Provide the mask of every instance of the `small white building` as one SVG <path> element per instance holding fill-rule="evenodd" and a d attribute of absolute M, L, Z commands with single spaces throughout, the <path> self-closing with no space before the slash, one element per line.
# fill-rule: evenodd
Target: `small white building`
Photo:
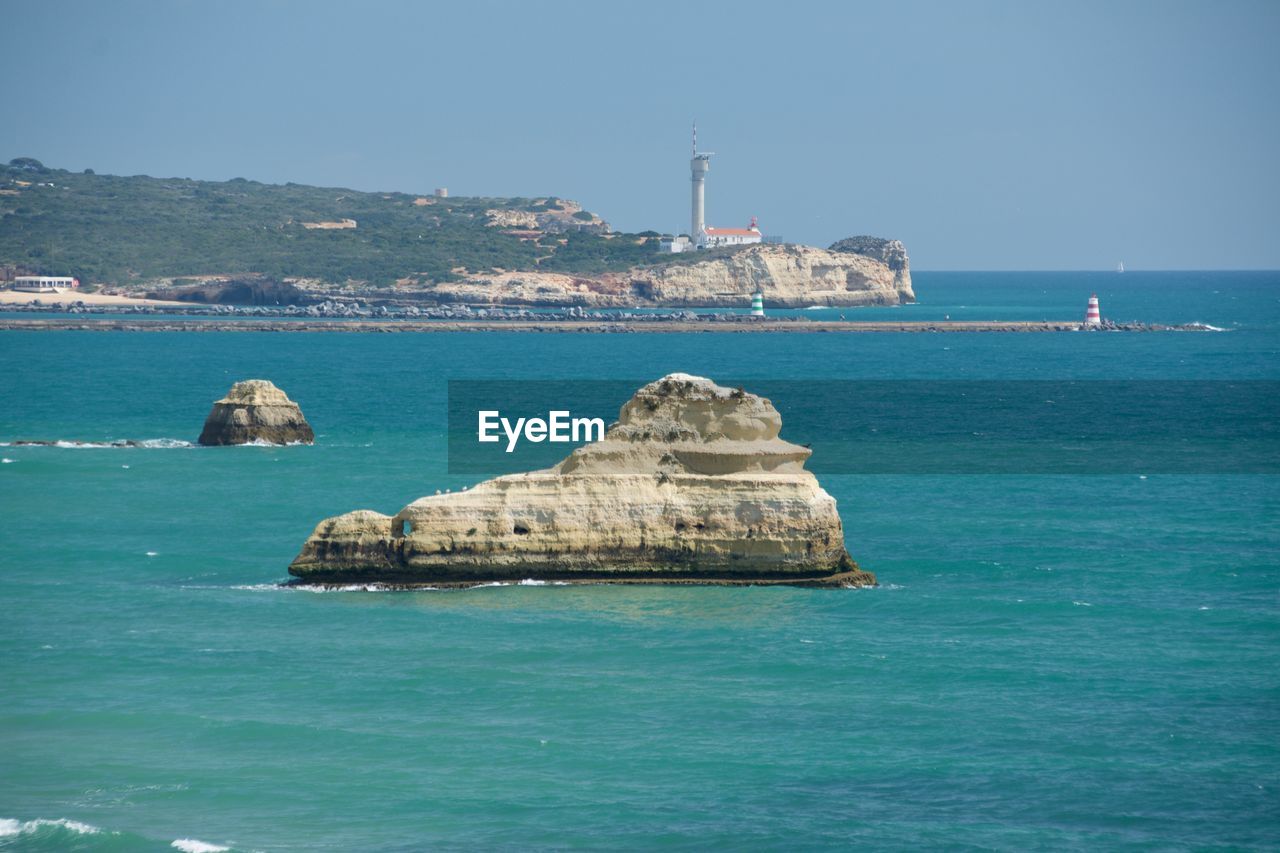
<path fill-rule="evenodd" d="M 708 227 L 704 229 L 704 240 L 702 244 L 708 248 L 727 246 L 753 244 L 762 242 L 762 235 L 755 217 L 752 217 L 749 227 L 744 229 L 740 228 L 728 228 Z"/>
<path fill-rule="evenodd" d="M 693 250 L 695 247 L 692 240 L 686 235 L 680 235 L 675 237 L 666 236 L 661 239 L 660 244 L 660 250 L 665 253 L 680 253 Z"/>
<path fill-rule="evenodd" d="M 41 293 L 55 293 L 60 291 L 77 289 L 80 285 L 78 279 L 71 277 L 37 276 L 16 276 L 11 287 L 14 291 Z"/>

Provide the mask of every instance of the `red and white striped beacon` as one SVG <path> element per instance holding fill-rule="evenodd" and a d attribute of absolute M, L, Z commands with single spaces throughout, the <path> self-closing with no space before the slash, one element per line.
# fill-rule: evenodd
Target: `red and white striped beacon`
<path fill-rule="evenodd" d="M 1091 295 L 1088 301 L 1086 315 L 1084 325 L 1089 326 L 1097 326 L 1101 325 L 1101 321 L 1098 297 L 1096 293 Z"/>

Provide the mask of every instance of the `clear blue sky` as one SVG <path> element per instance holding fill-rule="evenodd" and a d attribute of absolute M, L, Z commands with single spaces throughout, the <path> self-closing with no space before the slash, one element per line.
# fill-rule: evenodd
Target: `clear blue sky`
<path fill-rule="evenodd" d="M 539 3 L 455 2 L 80 2 L 9 0 L 0 6 L 6 31 L 0 157 L 33 156 L 52 166 L 108 173 L 288 182 L 416 192 L 443 185 L 463 195 L 558 195 L 578 200 L 624 230 L 687 230 L 689 123 L 696 117 L 703 147 L 716 152 L 707 186 L 708 222 L 739 226 L 757 214 L 766 233 L 817 245 L 862 232 L 903 239 L 917 269 L 1031 269 L 1158 268 L 1280 268 L 1280 1 L 1259 2 L 747 2 Z"/>

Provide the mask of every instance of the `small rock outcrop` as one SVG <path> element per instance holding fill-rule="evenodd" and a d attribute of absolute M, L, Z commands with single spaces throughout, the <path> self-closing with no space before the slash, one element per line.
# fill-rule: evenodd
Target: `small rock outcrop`
<path fill-rule="evenodd" d="M 644 386 L 624 406 L 603 440 L 581 447 L 553 468 L 498 477 L 463 492 L 419 498 L 392 517 L 364 509 L 325 520 L 317 526 L 288 570 L 301 583 L 366 583 L 456 585 L 527 579 L 593 582 L 750 584 L 771 583 L 823 586 L 874 585 L 874 576 L 859 569 L 847 553 L 835 501 L 803 466 L 812 451 L 780 439 L 781 417 L 769 400 L 686 374 L 673 374 Z"/>
<path fill-rule="evenodd" d="M 846 238 L 833 243 L 828 251 L 853 254 L 874 259 L 884 264 L 894 273 L 895 281 L 899 287 L 910 290 L 911 286 L 909 260 L 905 247 L 901 241 L 863 235 Z"/>
<path fill-rule="evenodd" d="M 215 402 L 198 440 L 199 445 L 237 445 L 253 443 L 275 444 L 314 443 L 314 433 L 297 404 L 271 382 L 265 380 L 253 379 L 235 383 L 225 397 Z"/>

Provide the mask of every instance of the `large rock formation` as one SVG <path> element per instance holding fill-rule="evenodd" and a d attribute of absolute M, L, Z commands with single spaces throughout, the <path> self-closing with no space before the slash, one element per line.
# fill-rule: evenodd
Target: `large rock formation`
<path fill-rule="evenodd" d="M 833 243 L 828 249 L 833 252 L 849 253 L 874 259 L 884 264 L 894 273 L 895 281 L 899 287 L 910 291 L 911 285 L 909 262 L 905 247 L 901 241 L 862 235 L 846 238 Z"/>
<path fill-rule="evenodd" d="M 293 284 L 262 277 L 242 277 L 222 280 L 213 280 L 192 286 L 174 287 L 150 291 L 146 294 L 147 298 L 206 304 L 217 304 L 251 306 L 278 305 L 304 305 L 315 300 Z"/>
<path fill-rule="evenodd" d="M 290 400 L 285 393 L 269 381 L 255 379 L 236 382 L 225 397 L 215 402 L 198 440 L 200 445 L 236 445 L 254 443 L 277 444 L 314 443 L 314 433 L 297 404 Z"/>
<path fill-rule="evenodd" d="M 915 301 L 903 251 L 901 268 L 893 268 L 888 261 L 871 255 L 790 244 L 760 244 L 731 251 L 717 250 L 697 257 L 687 256 L 670 263 L 635 268 L 623 273 L 606 273 L 589 277 L 557 273 L 524 271 L 473 275 L 458 281 L 436 283 L 429 292 L 438 300 L 476 304 L 575 305 L 594 307 L 628 307 L 633 306 L 749 308 L 753 292 L 762 291 L 768 307 L 892 305 Z"/>
<path fill-rule="evenodd" d="M 553 468 L 495 478 L 464 492 L 420 498 L 392 517 L 364 509 L 320 522 L 288 570 L 303 583 L 382 582 L 396 584 L 461 584 L 529 578 L 600 582 L 776 583 L 837 586 L 873 585 L 875 577 L 859 569 L 846 552 L 835 501 L 802 466 L 812 451 L 780 439 L 781 417 L 768 400 L 697 377 L 676 373 L 642 387 L 624 407 L 602 441 L 579 448 Z"/>

